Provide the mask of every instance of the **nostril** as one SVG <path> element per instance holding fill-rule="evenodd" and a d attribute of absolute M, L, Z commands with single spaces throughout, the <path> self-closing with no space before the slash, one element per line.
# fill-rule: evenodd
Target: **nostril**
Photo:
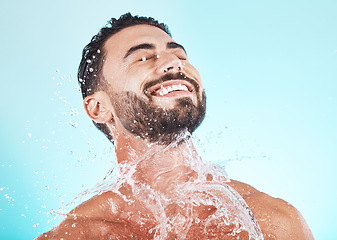
<path fill-rule="evenodd" d="M 168 72 L 170 70 L 175 69 L 172 67 L 167 67 L 169 68 L 165 68 L 164 71 L 164 72 Z"/>
<path fill-rule="evenodd" d="M 169 68 L 165 68 L 164 71 L 164 72 L 168 72 L 170 70 L 174 70 L 175 68 L 176 67 L 167 67 Z M 179 66 L 175 69 L 177 69 L 177 71 L 180 71 L 182 69 L 181 66 Z"/>

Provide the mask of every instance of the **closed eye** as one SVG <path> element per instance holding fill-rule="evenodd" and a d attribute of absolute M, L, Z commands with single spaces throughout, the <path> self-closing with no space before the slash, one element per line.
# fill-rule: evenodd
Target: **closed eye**
<path fill-rule="evenodd" d="M 187 60 L 187 56 L 185 54 L 179 53 L 174 54 L 177 55 L 175 56 L 181 60 Z"/>
<path fill-rule="evenodd" d="M 156 55 L 152 55 L 154 56 L 147 56 L 149 57 L 144 56 L 137 61 L 147 61 L 153 59 L 154 59 L 158 56 Z"/>
<path fill-rule="evenodd" d="M 186 57 L 176 56 L 181 60 L 187 60 L 187 58 Z"/>

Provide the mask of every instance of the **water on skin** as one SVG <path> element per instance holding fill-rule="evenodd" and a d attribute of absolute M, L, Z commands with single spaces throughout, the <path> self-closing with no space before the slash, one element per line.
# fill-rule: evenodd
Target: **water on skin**
<path fill-rule="evenodd" d="M 110 170 L 102 182 L 98 184 L 92 189 L 85 191 L 81 196 L 88 194 L 99 194 L 107 191 L 111 191 L 117 194 L 130 205 L 140 202 L 143 206 L 147 206 L 148 214 L 152 219 L 155 224 L 148 228 L 144 228 L 152 239 L 195 239 L 195 234 L 202 239 L 244 239 L 263 239 L 261 231 L 248 206 L 239 194 L 225 182 L 229 181 L 224 170 L 216 166 L 207 164 L 202 160 L 190 146 L 187 151 L 182 151 L 185 161 L 179 168 L 188 168 L 192 177 L 186 176 L 186 172 L 182 175 L 177 175 L 174 179 L 186 179 L 180 182 L 176 180 L 172 188 L 164 193 L 154 188 L 149 184 L 145 182 L 139 182 L 136 180 L 137 168 L 150 159 L 155 158 L 157 153 L 145 154 L 143 158 L 137 159 L 136 164 L 124 163 L 119 166 L 117 176 L 115 169 Z M 146 226 L 148 219 L 134 217 L 140 226 Z M 168 168 L 157 174 L 156 179 L 174 170 L 172 166 L 172 169 Z M 132 193 L 133 197 L 128 197 L 122 190 L 126 185 Z M 176 143 L 172 143 L 163 150 L 169 154 L 170 150 L 176 147 Z M 183 141 L 190 143 L 186 140 L 190 136 L 183 136 Z"/>
<path fill-rule="evenodd" d="M 149 153 L 145 154 L 140 158 L 135 153 L 133 157 L 135 161 L 131 164 L 128 162 L 121 164 L 116 168 L 112 168 L 101 182 L 91 189 L 85 191 L 75 198 L 72 204 L 78 199 L 84 197 L 89 194 L 99 194 L 109 191 L 116 193 L 130 205 L 135 205 L 136 202 L 141 202 L 143 206 L 147 206 L 148 214 L 152 219 L 153 224 L 149 228 L 145 228 L 151 238 L 156 239 L 196 239 L 195 235 L 200 239 L 263 239 L 261 231 L 248 206 L 238 193 L 225 182 L 229 181 L 224 170 L 216 166 L 207 164 L 198 156 L 188 140 L 190 134 L 186 134 L 159 153 Z M 164 193 L 152 187 L 149 183 L 136 181 L 136 176 L 140 166 L 163 152 L 168 154 L 178 145 L 177 143 L 183 141 L 189 146 L 186 151 L 179 152 L 184 156 L 184 163 L 178 167 L 189 169 L 190 176 L 186 176 L 186 171 L 181 175 L 175 175 L 176 179 L 186 179 L 173 185 L 170 191 Z M 166 174 L 174 169 L 166 168 L 165 170 L 157 173 L 156 179 L 159 179 Z M 149 219 L 135 218 L 139 226 L 145 226 Z M 132 198 L 128 197 L 122 190 L 124 186 L 128 186 L 132 193 Z M 64 214 L 63 208 L 58 212 Z"/>

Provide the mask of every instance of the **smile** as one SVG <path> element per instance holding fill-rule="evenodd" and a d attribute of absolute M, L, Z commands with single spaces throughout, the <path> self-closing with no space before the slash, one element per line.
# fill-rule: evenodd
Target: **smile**
<path fill-rule="evenodd" d="M 182 80 L 171 80 L 161 83 L 157 84 L 154 86 L 150 87 L 146 92 L 151 94 L 150 95 L 158 97 L 172 97 L 184 95 L 190 95 L 193 91 L 193 87 L 189 82 Z"/>

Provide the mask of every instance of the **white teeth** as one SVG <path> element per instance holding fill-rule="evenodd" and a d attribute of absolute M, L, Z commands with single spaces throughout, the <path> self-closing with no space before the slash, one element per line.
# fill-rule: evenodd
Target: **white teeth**
<path fill-rule="evenodd" d="M 188 91 L 188 90 L 187 86 L 179 84 L 179 86 L 182 90 L 187 91 Z"/>
<path fill-rule="evenodd" d="M 187 86 L 180 84 L 178 85 L 170 85 L 172 86 L 163 87 L 163 85 L 161 85 L 161 88 L 157 91 L 160 96 L 162 96 L 168 94 L 169 92 L 176 91 L 189 91 L 187 87 Z"/>
<path fill-rule="evenodd" d="M 167 88 L 163 88 L 162 93 L 163 91 L 164 96 L 165 95 L 169 92 Z"/>

